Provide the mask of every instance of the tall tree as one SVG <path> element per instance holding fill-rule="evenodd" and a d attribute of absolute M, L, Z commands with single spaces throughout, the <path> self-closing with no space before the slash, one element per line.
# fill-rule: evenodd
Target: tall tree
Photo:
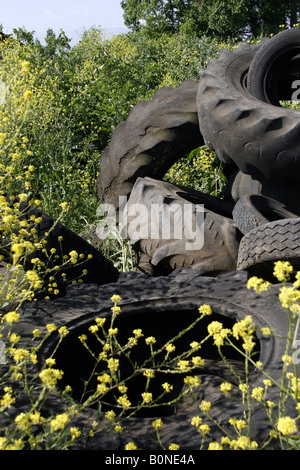
<path fill-rule="evenodd" d="M 167 33 L 172 34 L 187 29 L 198 35 L 204 34 L 223 39 L 231 37 L 245 38 L 245 36 L 256 36 L 274 34 L 278 32 L 281 24 L 290 25 L 296 23 L 298 19 L 298 7 L 299 1 L 295 0 L 122 0 L 121 5 L 124 11 L 124 23 L 133 31 L 142 31 L 146 34 L 152 36 L 158 34 Z"/>

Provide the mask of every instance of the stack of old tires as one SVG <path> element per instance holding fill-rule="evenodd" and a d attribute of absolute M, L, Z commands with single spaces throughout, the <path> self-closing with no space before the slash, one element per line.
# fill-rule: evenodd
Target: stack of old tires
<path fill-rule="evenodd" d="M 127 121 L 118 126 L 113 134 L 110 144 L 102 156 L 99 180 L 99 193 L 102 201 L 119 207 L 119 196 L 129 197 L 128 207 L 141 202 L 147 209 L 154 203 L 160 202 L 165 205 L 204 204 L 205 210 L 204 235 L 204 246 L 198 252 L 188 253 L 178 240 L 137 239 L 134 221 L 128 228 L 129 235 L 141 257 L 140 268 L 151 274 L 166 272 L 182 266 L 193 266 L 199 274 L 214 275 L 234 269 L 260 273 L 269 278 L 274 261 L 284 259 L 292 261 L 295 265 L 299 264 L 299 253 L 300 208 L 298 203 L 300 192 L 300 119 L 298 110 L 281 107 L 280 102 L 294 99 L 300 86 L 300 28 L 293 28 L 254 45 L 243 42 L 235 51 L 224 50 L 218 60 L 210 60 L 206 70 L 202 73 L 199 84 L 193 81 L 185 81 L 177 88 L 164 88 L 159 90 L 150 101 L 140 103 L 132 109 Z M 215 150 L 218 158 L 226 165 L 226 170 L 230 177 L 224 192 L 225 199 L 221 200 L 186 188 L 179 188 L 162 181 L 165 172 L 177 160 L 194 148 L 205 144 L 211 149 Z"/>
<path fill-rule="evenodd" d="M 96 316 L 111 316 L 111 296 L 116 293 L 122 297 L 117 325 L 124 341 L 134 328 L 141 328 L 145 334 L 156 336 L 159 348 L 187 326 L 202 304 L 210 304 L 213 312 L 209 320 L 217 320 L 229 326 L 251 314 L 257 327 L 256 359 L 261 361 L 266 374 L 279 381 L 281 373 L 281 360 L 286 344 L 281 338 L 287 336 L 289 324 L 273 294 L 277 294 L 280 286 L 273 284 L 272 293 L 260 296 L 245 287 L 250 272 L 266 273 L 276 259 L 287 259 L 296 264 L 300 261 L 300 210 L 298 203 L 300 172 L 300 114 L 295 110 L 282 108 L 278 102 L 291 99 L 290 93 L 300 73 L 300 29 L 294 28 L 255 45 L 243 44 L 233 52 L 224 50 L 218 60 L 210 61 L 199 82 L 185 81 L 177 88 L 164 88 L 157 91 L 152 100 L 136 104 L 127 120 L 117 127 L 102 157 L 98 185 L 101 201 L 114 207 L 122 218 L 121 197 L 126 198 L 127 209 L 138 203 L 147 209 L 156 204 L 162 207 L 176 207 L 179 213 L 184 203 L 193 206 L 192 217 L 196 214 L 197 205 L 204 205 L 204 242 L 201 249 L 188 250 L 182 240 L 144 237 L 137 230 L 135 221 L 129 218 L 127 232 L 140 258 L 140 271 L 119 276 L 103 258 L 91 266 L 93 275 L 87 282 L 71 285 L 63 297 L 50 301 L 39 301 L 25 308 L 19 324 L 23 344 L 30 340 L 34 328 L 45 329 L 47 323 L 67 326 L 70 333 L 57 351 L 58 335 L 53 332 L 40 350 L 39 365 L 55 350 L 56 366 L 65 371 L 64 380 L 73 387 L 75 401 L 82 393 L 82 385 L 89 376 L 93 365 L 78 341 L 79 335 L 87 333 Z M 175 441 L 182 450 L 200 449 L 202 438 L 191 425 L 191 418 L 199 414 L 198 402 L 184 398 L 173 406 L 162 406 L 133 418 L 128 419 L 123 433 L 100 433 L 82 444 L 85 448 L 123 450 L 127 441 L 134 441 L 140 449 L 160 449 L 152 422 L 157 417 L 162 417 L 164 424 L 159 435 L 165 448 Z M 164 175 L 174 162 L 195 148 L 205 144 L 215 151 L 231 175 L 222 200 L 200 192 L 176 186 L 163 181 Z M 207 363 L 196 371 L 204 384 L 196 393 L 198 401 L 211 400 L 213 416 L 226 428 L 229 418 L 242 418 L 242 404 L 220 393 L 219 384 L 225 380 L 232 383 L 232 395 L 237 396 L 239 381 L 232 373 L 234 368 L 242 374 L 241 357 L 234 355 L 228 359 L 232 367 L 227 369 L 209 348 L 200 351 Z M 266 414 L 256 411 L 251 418 L 252 438 L 261 443 L 270 430 Z M 105 410 L 88 409 L 78 415 L 77 422 L 86 425 L 96 420 L 103 420 Z M 173 374 L 175 398 L 184 391 L 184 374 Z M 249 377 L 249 387 L 262 386 L 265 376 L 254 370 Z M 259 331 L 264 326 L 280 333 L 273 337 L 265 337 Z M 219 426 L 209 423 L 214 440 L 221 438 Z M 132 399 L 144 391 L 144 382 L 135 384 Z M 54 397 L 48 408 L 55 410 L 62 406 L 59 397 Z M 187 347 L 194 338 L 189 337 L 178 344 L 178 349 Z M 133 359 L 139 364 L 146 352 L 143 347 Z M 268 399 L 277 401 L 275 386 Z M 195 333 L 200 338 L 206 333 L 198 329 Z M 170 223 L 182 223 L 176 216 Z M 123 374 L 131 375 L 125 364 Z"/>

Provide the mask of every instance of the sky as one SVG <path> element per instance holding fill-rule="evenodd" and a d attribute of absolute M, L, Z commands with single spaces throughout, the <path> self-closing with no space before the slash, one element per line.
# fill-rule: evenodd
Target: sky
<path fill-rule="evenodd" d="M 77 42 L 82 32 L 92 26 L 101 27 L 106 35 L 116 34 L 127 30 L 124 24 L 123 17 L 123 10 L 120 4 L 122 0 L 26 0 L 1 0 L 0 24 L 2 24 L 4 33 L 9 34 L 13 32 L 13 28 L 24 27 L 28 31 L 36 31 L 35 37 L 41 40 L 45 37 L 46 31 L 50 28 L 57 32 L 61 29 L 65 32 L 67 36 Z"/>

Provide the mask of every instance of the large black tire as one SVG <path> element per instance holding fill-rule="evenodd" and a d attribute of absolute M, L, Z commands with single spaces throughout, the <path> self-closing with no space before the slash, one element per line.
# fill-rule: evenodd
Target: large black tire
<path fill-rule="evenodd" d="M 300 28 L 296 27 L 282 32 L 274 36 L 268 41 L 263 46 L 255 56 L 251 64 L 247 77 L 247 87 L 250 93 L 261 101 L 280 107 L 280 101 L 288 100 L 292 100 L 292 96 L 299 88 L 299 83 L 294 82 L 300 78 Z"/>
<path fill-rule="evenodd" d="M 274 262 L 282 260 L 289 261 L 295 268 L 299 267 L 300 259 L 300 217 L 279 220 L 260 225 L 246 233 L 240 242 L 237 265 L 237 270 L 247 270 L 252 274 L 260 275 L 258 277 L 272 278 L 272 274 Z"/>
<path fill-rule="evenodd" d="M 295 186 L 300 179 L 300 114 L 296 110 L 280 108 L 261 101 L 249 93 L 246 88 L 245 82 L 249 67 L 261 46 L 243 44 L 235 52 L 227 51 L 222 52 L 218 60 L 211 60 L 206 69 L 201 75 L 197 97 L 200 129 L 206 144 L 209 148 L 215 150 L 220 160 L 229 164 L 234 162 L 243 173 L 252 174 L 262 173 L 267 179 L 272 180 L 274 187 L 280 187 L 284 182 Z"/>
<path fill-rule="evenodd" d="M 133 188 L 127 205 L 128 213 L 136 207 L 143 216 L 128 218 L 128 235 L 131 242 L 137 249 L 148 256 L 148 274 L 155 265 L 156 271 L 165 270 L 172 270 L 180 267 L 191 266 L 201 275 L 214 275 L 235 270 L 240 236 L 239 232 L 233 222 L 232 217 L 233 204 L 205 194 L 195 191 L 184 190 L 170 183 L 147 178 L 138 178 Z M 192 228 L 191 232 L 200 243 L 190 245 L 193 240 L 188 238 L 187 227 L 188 222 Z M 202 214 L 201 219 L 196 218 L 199 210 Z M 153 234 L 153 227 L 154 223 L 158 233 Z M 141 222 L 145 230 L 141 233 Z M 143 265 L 143 269 L 147 270 L 147 266 Z M 155 207 L 155 214 L 151 211 Z"/>
<path fill-rule="evenodd" d="M 22 335 L 18 347 L 24 346 L 31 341 L 34 327 L 46 332 L 46 325 L 53 322 L 58 328 L 65 324 L 70 332 L 55 354 L 57 368 L 64 370 L 63 388 L 67 383 L 72 386 L 76 399 L 83 380 L 89 376 L 91 364 L 90 357 L 77 338 L 82 333 L 88 334 L 91 341 L 93 337 L 88 331 L 88 327 L 95 322 L 95 317 L 110 317 L 111 297 L 115 293 L 122 297 L 120 304 L 122 310 L 117 320 L 121 337 L 120 343 L 131 335 L 133 328 L 142 328 L 145 335 L 152 335 L 157 338 L 157 348 L 196 318 L 199 305 L 210 304 L 213 314 L 204 320 L 195 331 L 178 343 L 178 351 L 186 347 L 197 337 L 198 340 L 206 335 L 206 324 L 217 319 L 230 328 L 235 321 L 251 314 L 257 329 L 256 359 L 262 361 L 264 371 L 280 383 L 282 365 L 281 358 L 285 350 L 285 337 L 288 331 L 288 319 L 272 294 L 258 295 L 246 287 L 247 276 L 245 272 L 226 274 L 217 279 L 198 276 L 191 268 L 174 271 L 169 277 L 152 278 L 134 273 L 122 275 L 117 283 L 100 286 L 86 284 L 69 286 L 66 296 L 50 302 L 42 301 L 28 305 L 15 329 Z M 207 348 L 203 346 L 200 353 L 207 361 L 207 365 L 197 371 L 204 385 L 196 390 L 197 399 L 211 401 L 213 416 L 232 432 L 232 428 L 228 423 L 229 418 L 243 418 L 241 400 L 234 401 L 219 392 L 219 385 L 223 380 L 232 382 L 232 395 L 238 394 L 238 383 L 215 355 L 216 349 L 211 344 Z M 164 424 L 160 431 L 162 441 L 166 449 L 172 441 L 180 445 L 180 450 L 199 450 L 202 438 L 191 424 L 192 417 L 201 414 L 198 403 L 187 396 L 174 407 L 158 410 L 156 417 L 160 416 Z M 122 433 L 100 433 L 82 443 L 82 449 L 122 450 L 127 442 L 134 441 L 139 449 L 150 450 L 160 449 L 155 432 L 152 426 L 153 416 L 141 416 L 134 418 L 129 418 Z M 260 443 L 269 432 L 268 420 L 263 413 L 258 410 L 252 413 L 251 426 L 252 438 Z M 33 365 L 29 373 L 34 375 L 56 347 L 59 336 L 56 329 L 38 351 L 39 365 Z M 105 408 L 99 415 L 96 409 L 89 408 L 79 414 L 71 425 L 84 424 L 88 427 L 95 420 L 103 424 Z M 46 404 L 48 413 L 62 411 L 62 401 L 54 392 L 51 401 Z M 250 373 L 249 384 L 250 388 L 260 386 L 265 376 L 256 369 Z M 174 391 L 181 392 L 183 384 L 183 374 L 173 376 Z M 142 342 L 133 358 L 139 363 L 148 352 Z M 27 409 L 24 400 L 21 406 L 18 401 L 10 410 L 11 416 Z M 209 423 L 214 441 L 224 434 L 213 423 Z M 268 399 L 277 402 L 279 390 L 274 386 L 269 389 Z M 277 331 L 277 336 L 264 336 L 259 330 L 265 326 Z M 231 355 L 227 349 L 226 355 L 234 366 L 240 362 L 240 356 Z M 138 384 L 134 390 L 138 394 L 145 389 Z M 278 292 L 278 288 L 273 286 L 274 293 Z"/>
<path fill-rule="evenodd" d="M 145 176 L 161 179 L 174 162 L 199 146 L 203 145 L 203 140 L 199 130 L 196 100 L 198 82 L 186 80 L 177 88 L 166 87 L 159 89 L 151 100 L 138 103 L 131 111 L 127 120 L 119 125 L 112 134 L 111 142 L 102 155 L 100 163 L 100 172 L 98 180 L 98 191 L 101 201 L 119 207 L 119 196 L 128 196 L 137 178 Z"/>
<path fill-rule="evenodd" d="M 299 214 L 295 214 L 288 210 L 286 206 L 278 201 L 261 195 L 255 195 L 251 194 L 242 197 L 235 205 L 233 212 L 233 220 L 241 232 L 245 234 L 254 228 L 272 221 L 287 218 L 298 218 Z"/>

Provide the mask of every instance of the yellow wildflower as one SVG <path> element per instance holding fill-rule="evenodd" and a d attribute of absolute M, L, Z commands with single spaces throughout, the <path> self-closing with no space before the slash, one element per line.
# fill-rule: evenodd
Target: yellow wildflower
<path fill-rule="evenodd" d="M 117 402 L 125 409 L 126 409 L 130 408 L 131 404 L 131 403 L 128 398 L 127 395 L 123 395 L 117 399 Z"/>
<path fill-rule="evenodd" d="M 267 290 L 271 284 L 269 282 L 255 276 L 252 276 L 247 282 L 247 288 L 249 289 L 253 288 L 257 293 L 260 293 Z"/>
<path fill-rule="evenodd" d="M 28 61 L 23 61 L 21 64 L 22 70 L 21 68 L 21 72 L 23 75 L 27 75 L 30 71 L 30 62 Z"/>
<path fill-rule="evenodd" d="M 208 450 L 223 450 L 223 446 L 220 443 L 216 442 L 211 442 L 210 444 L 209 442 Z"/>
<path fill-rule="evenodd" d="M 161 418 L 157 419 L 152 422 L 152 426 L 156 429 L 157 429 L 163 426 L 163 423 L 161 419 L 159 419 Z"/>
<path fill-rule="evenodd" d="M 111 372 L 116 372 L 118 370 L 119 366 L 119 359 L 111 358 L 109 358 L 107 362 L 108 363 L 108 367 Z"/>
<path fill-rule="evenodd" d="M 287 261 L 278 261 L 274 263 L 274 268 L 273 275 L 281 282 L 288 280 L 290 276 L 293 272 L 293 266 Z"/>
<path fill-rule="evenodd" d="M 145 341 L 147 345 L 151 345 L 156 343 L 156 339 L 152 336 L 148 337 L 145 339 Z"/>
<path fill-rule="evenodd" d="M 4 321 L 8 322 L 6 323 L 11 323 L 18 322 L 19 318 L 19 314 L 17 312 L 13 311 L 9 312 L 4 315 Z"/>
<path fill-rule="evenodd" d="M 63 414 L 59 414 L 54 418 L 50 421 L 50 427 L 51 431 L 57 431 L 61 429 L 64 429 L 66 425 L 70 420 L 70 419 L 67 413 L 61 413 Z"/>
<path fill-rule="evenodd" d="M 70 432 L 72 440 L 74 440 L 80 437 L 81 435 L 81 431 L 76 427 L 71 427 L 70 430 Z"/>
<path fill-rule="evenodd" d="M 205 304 L 201 306 L 200 305 L 199 310 L 198 308 L 200 314 L 205 315 L 210 315 L 212 314 L 212 310 L 210 306 Z"/>
<path fill-rule="evenodd" d="M 172 443 L 169 445 L 169 450 L 178 450 L 180 447 L 178 444 Z"/>
<path fill-rule="evenodd" d="M 33 92 L 29 90 L 28 90 L 24 92 L 24 98 L 27 100 L 31 100 L 33 97 Z"/>
<path fill-rule="evenodd" d="M 209 401 L 203 400 L 200 405 L 200 409 L 203 411 L 208 412 L 211 408 L 211 403 Z"/>
<path fill-rule="evenodd" d="M 143 392 L 145 393 L 142 393 L 143 402 L 145 403 L 149 403 L 151 402 L 153 398 L 152 393 L 147 392 Z"/>
<path fill-rule="evenodd" d="M 162 384 L 163 389 L 168 393 L 170 393 L 172 391 L 173 387 L 173 385 L 171 385 L 167 382 L 166 382 Z"/>
<path fill-rule="evenodd" d="M 196 416 L 192 418 L 191 423 L 192 426 L 199 427 L 202 422 L 202 418 L 198 416 Z"/>
<path fill-rule="evenodd" d="M 63 375 L 63 371 L 57 369 L 47 368 L 38 373 L 41 380 L 47 387 L 52 388 L 56 385 L 57 381 L 61 379 Z"/>
<path fill-rule="evenodd" d="M 106 419 L 110 420 L 114 420 L 114 419 L 116 415 L 114 411 L 112 410 L 108 411 L 105 414 Z"/>
<path fill-rule="evenodd" d="M 137 446 L 134 442 L 130 442 L 126 444 L 125 449 L 126 450 L 137 450 Z"/>
<path fill-rule="evenodd" d="M 226 394 L 228 394 L 232 389 L 232 384 L 227 382 L 225 382 L 220 385 L 220 387 L 221 391 L 225 393 Z"/>
<path fill-rule="evenodd" d="M 296 290 L 292 287 L 288 287 L 284 286 L 280 289 L 279 297 L 278 295 L 281 305 L 285 308 L 289 308 L 294 304 L 300 299 L 300 292 Z"/>
<path fill-rule="evenodd" d="M 285 436 L 287 436 L 295 433 L 298 431 L 297 427 L 296 422 L 295 420 L 288 416 L 286 416 L 279 419 L 277 423 L 277 428 L 279 432 Z"/>

